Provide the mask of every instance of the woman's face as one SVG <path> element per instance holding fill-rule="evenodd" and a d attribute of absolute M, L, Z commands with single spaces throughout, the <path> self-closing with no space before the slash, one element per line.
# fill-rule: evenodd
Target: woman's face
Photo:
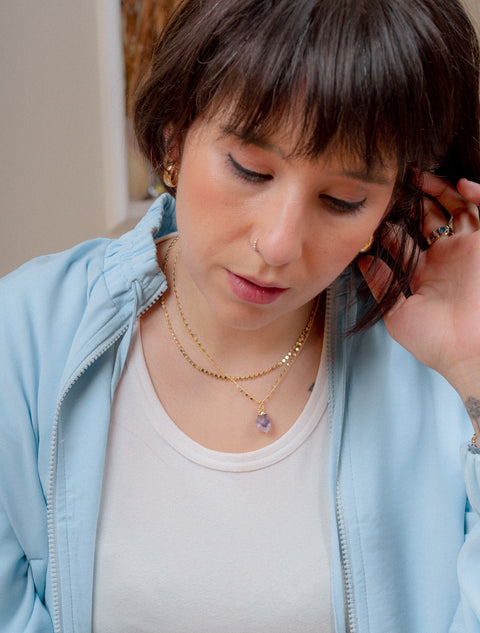
<path fill-rule="evenodd" d="M 334 155 L 313 160 L 291 156 L 296 136 L 293 132 L 275 135 L 265 143 L 247 143 L 223 129 L 221 117 L 208 120 L 197 119 L 187 133 L 182 149 L 177 194 L 177 219 L 183 262 L 187 272 L 184 281 L 200 303 L 225 325 L 245 329 L 261 328 L 288 313 L 300 309 L 330 285 L 355 257 L 381 222 L 389 208 L 396 177 L 396 169 L 383 167 L 368 174 L 359 164 L 347 164 Z"/>

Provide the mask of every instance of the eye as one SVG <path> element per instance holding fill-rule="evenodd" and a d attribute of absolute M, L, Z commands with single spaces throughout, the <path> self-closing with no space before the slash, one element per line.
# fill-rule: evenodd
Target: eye
<path fill-rule="evenodd" d="M 344 213 L 349 214 L 347 213 L 353 214 L 359 212 L 364 207 L 367 197 L 357 202 L 351 202 L 326 195 L 322 195 L 321 199 L 326 202 L 327 206 L 335 212 Z"/>
<path fill-rule="evenodd" d="M 265 182 L 272 179 L 272 176 L 267 174 L 262 174 L 251 170 L 244 167 L 240 164 L 233 158 L 231 154 L 228 154 L 229 163 L 233 170 L 236 175 L 246 181 L 256 183 Z"/>

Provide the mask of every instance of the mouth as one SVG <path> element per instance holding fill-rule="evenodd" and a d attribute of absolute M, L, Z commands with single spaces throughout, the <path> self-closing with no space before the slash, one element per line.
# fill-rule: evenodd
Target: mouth
<path fill-rule="evenodd" d="M 237 275 L 227 270 L 227 275 L 230 286 L 234 294 L 239 298 L 244 301 L 261 305 L 270 304 L 280 297 L 288 288 L 275 286 L 269 283 L 260 281 L 253 278 L 248 278 Z"/>

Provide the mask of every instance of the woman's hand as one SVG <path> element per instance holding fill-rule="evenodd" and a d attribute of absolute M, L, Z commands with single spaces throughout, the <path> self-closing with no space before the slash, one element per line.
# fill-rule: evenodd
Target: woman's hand
<path fill-rule="evenodd" d="M 449 183 L 431 174 L 425 174 L 422 187 L 427 195 L 425 199 L 425 236 L 427 240 L 434 230 L 448 225 L 439 204 L 451 214 L 454 234 L 447 237 L 448 229 L 431 242 L 430 248 L 419 253 L 418 265 L 411 286 L 412 295 L 407 298 L 402 296 L 396 304 L 385 316 L 385 324 L 392 337 L 413 354 L 418 360 L 442 374 L 460 394 L 468 408 L 478 400 L 477 415 L 469 411 L 477 431 L 480 423 L 480 228 L 478 207 L 480 203 L 480 185 L 462 178 L 456 189 Z M 386 263 L 379 261 L 370 270 L 371 258 L 366 257 L 359 260 L 359 265 L 369 285 L 374 296 L 378 297 L 386 277 L 391 273 Z M 395 257 L 395 242 L 387 246 Z"/>

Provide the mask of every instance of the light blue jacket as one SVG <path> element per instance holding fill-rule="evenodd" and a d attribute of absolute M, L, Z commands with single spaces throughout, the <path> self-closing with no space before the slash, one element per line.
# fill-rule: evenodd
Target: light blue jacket
<path fill-rule="evenodd" d="M 88 633 L 91 628 L 92 594 L 96 531 L 111 402 L 128 352 L 133 323 L 163 292 L 167 284 L 157 264 L 154 238 L 175 230 L 174 200 L 165 194 L 135 229 L 118 240 L 93 240 L 67 252 L 34 260 L 0 281 L 0 633 Z M 331 428 L 330 491 L 332 509 L 332 592 L 337 631 L 355 633 L 480 633 L 480 528 L 476 517 L 480 509 L 479 452 L 466 442 L 473 432 L 460 400 L 443 379 L 420 364 L 388 336 L 382 323 L 359 335 L 345 337 L 343 333 L 355 317 L 354 274 L 347 270 L 329 291 L 328 315 L 329 412 Z"/>

